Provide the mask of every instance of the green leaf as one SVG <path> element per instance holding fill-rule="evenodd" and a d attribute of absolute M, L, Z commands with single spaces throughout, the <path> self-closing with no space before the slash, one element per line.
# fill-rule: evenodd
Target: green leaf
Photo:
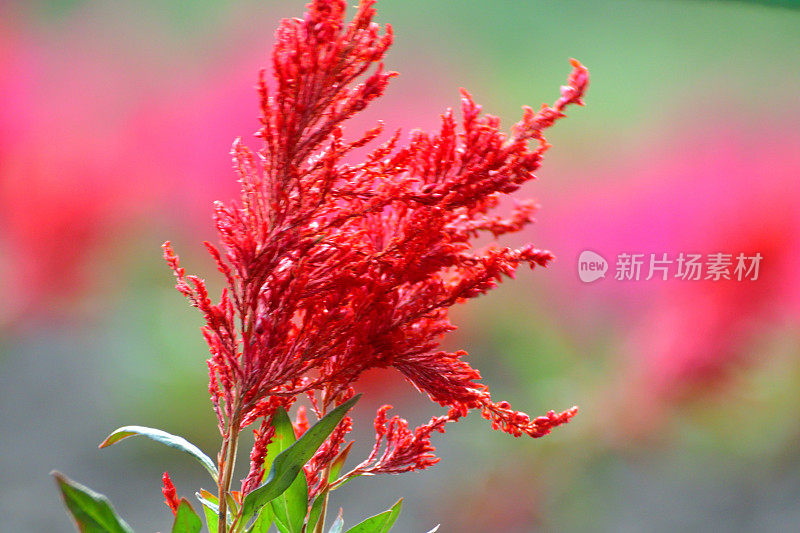
<path fill-rule="evenodd" d="M 276 516 L 272 515 L 274 516 L 274 523 L 279 532 L 280 533 L 290 533 L 289 530 L 289 526 L 282 521 L 281 519 Z M 273 508 L 270 506 L 265 506 L 264 508 L 268 507 L 271 509 Z M 273 512 L 274 514 L 274 509 Z"/>
<path fill-rule="evenodd" d="M 213 461 L 196 446 L 182 437 L 177 436 L 158 429 L 151 428 L 140 426 L 124 426 L 111 433 L 99 446 L 99 448 L 104 448 L 130 436 L 141 435 L 191 455 L 201 463 L 211 475 L 215 483 L 218 478 L 218 473 L 217 468 Z"/>
<path fill-rule="evenodd" d="M 253 525 L 253 526 L 249 531 L 252 533 L 268 533 L 274 520 L 274 514 L 271 506 L 263 506 Z"/>
<path fill-rule="evenodd" d="M 202 489 L 194 494 L 200 503 L 218 512 L 218 499 L 216 495 L 204 489 Z"/>
<path fill-rule="evenodd" d="M 236 501 L 231 493 L 226 493 L 225 497 L 226 497 L 227 506 L 229 511 L 229 522 L 232 521 L 232 517 L 238 516 L 238 512 L 239 508 Z"/>
<path fill-rule="evenodd" d="M 307 531 L 313 531 L 314 528 L 321 514 L 322 506 L 325 500 L 325 494 L 320 494 L 315 498 L 310 511 L 308 521 L 307 527 Z"/>
<path fill-rule="evenodd" d="M 52 473 L 60 490 L 66 506 L 73 518 L 79 531 L 83 533 L 134 533 L 127 523 L 118 516 L 106 497 L 69 479 L 62 474 L 54 471 Z"/>
<path fill-rule="evenodd" d="M 218 507 L 218 496 L 205 489 L 200 489 L 200 491 L 195 493 L 196 496 L 201 503 L 207 503 L 214 506 L 214 507 Z"/>
<path fill-rule="evenodd" d="M 218 525 L 218 516 L 219 512 L 218 497 L 203 488 L 194 494 L 203 507 L 209 532 L 216 532 Z M 238 506 L 231 494 L 227 494 L 226 499 L 230 512 L 227 517 L 228 524 L 233 523 L 233 517 L 237 514 Z M 241 531 L 245 528 L 240 521 L 236 527 L 230 531 Z"/>
<path fill-rule="evenodd" d="M 195 493 L 196 497 L 200 502 L 202 504 L 206 520 L 206 522 L 209 532 L 215 533 L 218 528 L 218 498 L 209 492 L 201 488 L 200 492 Z"/>
<path fill-rule="evenodd" d="M 216 532 L 218 528 L 218 510 L 215 510 L 209 506 L 203 505 L 203 508 L 206 520 L 207 527 L 210 532 Z"/>
<path fill-rule="evenodd" d="M 277 497 L 290 487 L 306 463 L 323 443 L 345 415 L 359 399 L 361 395 L 357 395 L 333 410 L 308 430 L 293 444 L 275 458 L 266 481 L 259 487 L 251 492 L 245 497 L 242 508 L 245 523 L 263 506 Z"/>
<path fill-rule="evenodd" d="M 297 533 L 301 532 L 308 508 L 308 489 L 305 475 L 300 473 L 286 490 L 270 502 L 274 515 L 275 524 L 282 533 Z M 279 455 L 296 442 L 294 429 L 287 413 L 283 408 L 278 408 L 273 416 L 272 424 L 275 429 L 275 433 L 267 449 L 265 464 L 273 464 Z"/>
<path fill-rule="evenodd" d="M 195 512 L 189 502 L 184 497 L 180 501 L 175 517 L 172 529 L 172 533 L 198 533 L 202 528 L 202 522 L 200 518 Z"/>
<path fill-rule="evenodd" d="M 352 528 L 348 529 L 346 533 L 388 533 L 399 515 L 402 504 L 402 497 L 388 510 L 365 520 Z"/>

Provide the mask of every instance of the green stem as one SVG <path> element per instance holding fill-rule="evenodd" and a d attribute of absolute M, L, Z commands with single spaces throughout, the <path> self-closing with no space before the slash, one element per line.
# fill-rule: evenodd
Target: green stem
<path fill-rule="evenodd" d="M 229 429 L 227 438 L 224 442 L 220 454 L 224 456 L 224 462 L 219 480 L 218 489 L 218 524 L 217 533 L 227 533 L 227 496 L 229 492 L 236 458 L 241 421 L 241 410 L 237 402 Z"/>
<path fill-rule="evenodd" d="M 324 525 L 326 518 L 326 512 L 327 510 L 329 491 L 327 486 L 319 497 L 323 497 L 323 501 L 321 507 L 320 515 L 314 529 L 314 533 L 322 533 L 324 529 Z M 330 474 L 330 463 L 323 471 L 323 479 L 327 480 Z"/>
<path fill-rule="evenodd" d="M 314 529 L 314 533 L 323 533 L 328 501 L 328 496 L 329 492 L 326 486 L 322 495 L 323 499 L 320 515 Z M 324 417 L 327 411 L 328 393 L 327 387 L 323 392 L 322 399 L 322 406 L 320 419 Z M 322 480 L 327 484 L 329 479 L 331 466 L 329 462 L 325 467 L 322 474 Z"/>

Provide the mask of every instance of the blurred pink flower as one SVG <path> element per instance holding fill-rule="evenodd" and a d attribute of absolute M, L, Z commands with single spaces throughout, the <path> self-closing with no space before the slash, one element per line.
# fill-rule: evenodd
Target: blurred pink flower
<path fill-rule="evenodd" d="M 756 132 L 733 124 L 722 123 L 676 137 L 635 160 L 620 164 L 625 176 L 613 183 L 597 181 L 552 217 L 544 229 L 559 227 L 558 236 L 546 235 L 548 241 L 562 243 L 554 252 L 560 260 L 562 280 L 575 297 L 570 300 L 584 316 L 572 316 L 573 321 L 605 321 L 606 326 L 617 328 L 624 339 L 618 378 L 611 383 L 614 408 L 626 411 L 623 423 L 630 430 L 648 432 L 658 425 L 669 406 L 682 399 L 703 397 L 728 383 L 732 370 L 743 364 L 758 364 L 764 357 L 752 352 L 759 339 L 773 328 L 800 323 L 800 187 L 796 182 L 800 173 L 800 135 L 791 127 Z M 622 253 L 665 254 L 674 260 L 679 253 L 763 255 L 758 280 L 660 280 L 640 281 L 618 281 L 614 279 L 614 260 Z M 611 264 L 606 279 L 587 286 L 579 281 L 575 271 L 578 254 L 586 248 L 601 253 Z M 595 318 L 588 317 L 584 306 L 592 307 Z"/>
<path fill-rule="evenodd" d="M 0 320 L 1 325 L 29 313 L 48 314 L 48 306 L 61 297 L 74 296 L 94 274 L 85 271 L 86 261 L 102 243 L 113 243 L 123 223 L 141 211 L 157 188 L 157 183 L 149 182 L 147 175 L 139 172 L 137 160 L 140 154 L 125 128 L 130 109 L 125 103 L 136 90 L 126 80 L 108 76 L 118 58 L 87 55 L 80 42 L 66 41 L 56 52 L 44 46 L 37 46 L 33 36 L 19 31 L 2 32 L 0 47 L 0 97 L 4 103 L 0 113 L 0 244 L 4 252 L 0 259 L 2 290 L 6 300 Z"/>
<path fill-rule="evenodd" d="M 233 20 L 210 39 L 241 44 L 213 57 L 183 57 L 181 52 L 169 48 L 157 55 L 149 54 L 141 41 L 146 36 L 156 41 L 174 38 L 157 34 L 158 28 L 144 27 L 145 19 L 132 21 L 133 29 L 108 30 L 115 21 L 97 5 L 86 4 L 57 26 L 48 26 L 17 10 L 4 13 L 0 22 L 0 122 L 0 287 L 6 299 L 0 314 L 0 328 L 19 321 L 24 316 L 50 314 L 54 308 L 72 309 L 76 299 L 98 288 L 97 280 L 103 279 L 109 252 L 129 244 L 156 217 L 189 236 L 207 232 L 207 210 L 215 198 L 233 199 L 238 192 L 230 178 L 230 160 L 226 155 L 232 138 L 260 127 L 251 112 L 258 100 L 252 89 L 252 66 L 263 63 L 263 51 L 270 43 L 254 25 L 235 22 L 251 13 L 233 13 Z M 388 112 L 383 117 L 399 126 L 427 124 L 441 103 L 429 97 L 411 110 L 402 103 L 417 96 L 420 83 L 411 75 L 386 97 Z M 376 117 L 369 112 L 353 128 L 373 123 Z M 250 35 L 242 35 L 241 27 L 254 27 Z"/>

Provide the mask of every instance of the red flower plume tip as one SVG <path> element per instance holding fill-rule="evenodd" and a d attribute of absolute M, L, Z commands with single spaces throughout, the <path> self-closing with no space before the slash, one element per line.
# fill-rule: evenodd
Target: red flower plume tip
<path fill-rule="evenodd" d="M 166 505 L 172 510 L 173 514 L 177 513 L 180 502 L 176 495 L 176 489 L 171 480 L 167 472 L 164 472 L 162 478 L 163 487 L 162 488 L 162 492 L 165 498 Z"/>
<path fill-rule="evenodd" d="M 448 320 L 449 307 L 488 292 L 522 265 L 546 266 L 554 256 L 531 245 L 515 249 L 495 245 L 478 250 L 472 241 L 483 234 L 497 237 L 520 230 L 533 221 L 534 203 L 521 201 L 508 217 L 494 213 L 502 198 L 533 178 L 548 146 L 543 134 L 571 103 L 582 105 L 589 73 L 577 60 L 556 104 L 535 111 L 528 107 L 509 135 L 500 130 L 499 118 L 483 114 L 468 92 L 462 90 L 460 122 L 449 108 L 442 116 L 439 130 L 431 134 L 413 130 L 407 145 L 401 147 L 399 131 L 371 150 L 360 163 L 350 163 L 346 156 L 376 139 L 382 133 L 382 123 L 354 140 L 345 140 L 342 124 L 380 96 L 395 73 L 385 71 L 381 62 L 392 41 L 391 27 L 382 34 L 374 19 L 373 0 L 362 0 L 352 22 L 344 24 L 345 0 L 319 0 L 309 3 L 304 19 L 283 20 L 276 34 L 271 80 L 262 72 L 259 84 L 262 147 L 254 151 L 235 141 L 232 151 L 234 167 L 242 187 L 239 202 L 215 203 L 214 216 L 222 247 L 206 244 L 227 284 L 217 304 L 210 300 L 203 280 L 186 274 L 168 242 L 164 245 L 165 257 L 175 273 L 178 288 L 205 316 L 204 334 L 209 346 L 210 393 L 223 433 L 236 416 L 246 425 L 260 418 L 269 418 L 278 404 L 288 407 L 298 394 L 308 394 L 318 414 L 347 397 L 360 374 L 373 367 L 393 367 L 434 400 L 450 411 L 413 432 L 396 416 L 387 423 L 381 410 L 376 426 L 391 451 L 374 459 L 373 471 L 399 471 L 433 464 L 429 435 L 476 408 L 498 428 L 514 435 L 542 436 L 574 415 L 576 409 L 532 419 L 492 400 L 477 371 L 464 360 L 465 353 L 436 350 L 443 335 L 455 328 Z"/>

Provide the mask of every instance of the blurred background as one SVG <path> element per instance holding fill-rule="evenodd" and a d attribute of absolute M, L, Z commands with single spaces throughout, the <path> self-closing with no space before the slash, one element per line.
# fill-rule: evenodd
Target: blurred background
<path fill-rule="evenodd" d="M 380 0 L 379 21 L 393 24 L 397 37 L 386 66 L 402 74 L 349 133 L 382 118 L 391 127 L 434 129 L 444 108 L 459 105 L 457 87 L 464 86 L 508 127 L 518 119 L 520 105 L 555 101 L 574 56 L 589 67 L 593 79 L 585 108 L 574 108 L 547 136 L 552 145 L 537 181 L 519 192 L 542 203 L 536 226 L 508 243 L 533 242 L 559 257 L 549 270 L 526 271 L 487 296 L 453 310 L 459 329 L 445 346 L 467 349 L 496 397 L 533 414 L 580 405 L 578 417 L 543 440 L 513 439 L 474 415 L 434 438 L 442 462 L 425 472 L 357 480 L 334 494 L 350 526 L 406 497 L 397 532 L 420 533 L 441 522 L 441 532 L 632 531 L 795 531 L 800 529 L 800 184 L 800 13 L 789 2 L 655 1 L 498 2 L 486 0 Z M 160 492 L 160 474 L 168 469 L 182 496 L 210 484 L 201 468 L 181 454 L 141 439 L 100 451 L 95 446 L 114 428 L 131 423 L 157 427 L 185 436 L 214 456 L 219 442 L 206 391 L 206 350 L 199 332 L 200 317 L 175 290 L 158 246 L 170 238 L 189 269 L 220 285 L 200 240 L 212 238 L 211 201 L 232 199 L 238 191 L 227 151 L 237 135 L 256 147 L 257 103 L 253 87 L 280 18 L 302 14 L 303 1 L 248 0 L 227 2 L 38 0 L 0 3 L 0 512 L 4 531 L 71 531 L 49 472 L 54 468 L 108 496 L 136 531 L 167 531 L 172 521 Z M 757 281 L 614 280 L 614 259 L 620 253 L 761 253 L 763 259 Z M 442 412 L 390 371 L 365 376 L 367 395 L 355 411 L 359 452 L 367 452 L 375 407 L 387 401 L 414 424 Z M 585 249 L 601 254 L 612 265 L 605 279 L 583 284 L 577 276 L 577 257 Z"/>

